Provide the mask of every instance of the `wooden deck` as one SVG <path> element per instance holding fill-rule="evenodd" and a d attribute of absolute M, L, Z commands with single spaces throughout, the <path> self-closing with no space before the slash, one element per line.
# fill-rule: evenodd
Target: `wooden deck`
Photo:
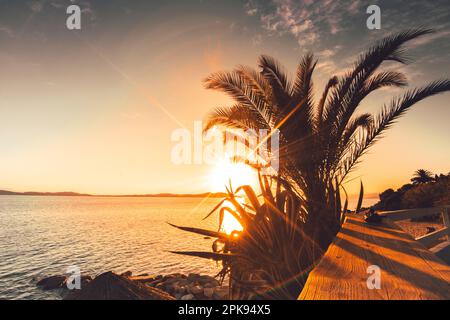
<path fill-rule="evenodd" d="M 367 224 L 358 216 L 348 216 L 341 230 L 334 241 L 330 246 L 321 261 L 311 273 L 300 295 L 299 300 L 405 300 L 450 299 L 450 267 L 434 255 L 423 245 L 404 232 L 389 219 L 384 219 L 383 223 L 376 225 Z M 366 269 L 371 265 L 376 265 L 380 267 L 381 273 L 381 289 L 368 289 L 367 280 L 369 276 Z"/>

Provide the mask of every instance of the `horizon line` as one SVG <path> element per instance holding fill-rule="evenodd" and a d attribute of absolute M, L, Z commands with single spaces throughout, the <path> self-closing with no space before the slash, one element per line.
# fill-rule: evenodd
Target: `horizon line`
<path fill-rule="evenodd" d="M 0 195 L 32 196 L 53 196 L 94 197 L 213 197 L 213 198 L 226 196 L 226 192 L 210 192 L 188 193 L 176 193 L 168 192 L 136 194 L 100 194 L 84 193 L 69 191 L 48 192 L 36 191 L 30 191 L 20 192 L 0 189 Z M 365 195 L 364 194 L 364 198 L 370 198 L 379 197 L 379 193 L 369 193 Z M 348 197 L 357 197 L 359 194 L 352 194 Z"/>

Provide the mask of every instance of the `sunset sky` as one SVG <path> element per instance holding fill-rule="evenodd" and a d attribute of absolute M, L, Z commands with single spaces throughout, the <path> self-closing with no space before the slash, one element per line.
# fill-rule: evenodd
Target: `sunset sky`
<path fill-rule="evenodd" d="M 351 66 L 356 56 L 373 41 L 388 34 L 419 26 L 433 27 L 438 32 L 409 44 L 408 54 L 415 62 L 399 68 L 407 75 L 411 87 L 450 76 L 450 2 L 446 0 L 420 1 L 293 1 L 283 0 L 261 1 L 168 1 L 82 0 L 73 2 L 82 8 L 82 30 L 76 31 L 66 29 L 66 8 L 71 1 L 44 0 L 38 1 L 0 0 L 0 189 L 19 191 L 69 191 L 104 194 L 156 193 L 161 192 L 191 193 L 211 191 L 209 177 L 214 168 L 206 165 L 174 165 L 171 160 L 171 133 L 181 126 L 193 131 L 194 121 L 204 119 L 212 108 L 230 104 L 226 95 L 204 89 L 202 80 L 212 72 L 230 69 L 239 64 L 256 67 L 257 58 L 261 53 L 273 55 L 292 71 L 303 53 L 313 52 L 319 60 L 314 79 L 316 90 L 319 94 L 329 77 Z M 398 187 L 407 182 L 416 169 L 423 168 L 438 173 L 450 172 L 450 94 L 444 94 L 419 103 L 389 131 L 383 139 L 368 154 L 352 177 L 358 178 L 348 185 L 349 193 L 356 193 L 359 179 L 363 180 L 367 193 L 378 193 L 389 187 Z M 361 107 L 361 111 L 376 111 L 402 90 L 391 89 L 369 96 Z M 366 25 L 366 7 L 371 4 L 378 4 L 382 11 L 382 30 L 367 30 Z"/>

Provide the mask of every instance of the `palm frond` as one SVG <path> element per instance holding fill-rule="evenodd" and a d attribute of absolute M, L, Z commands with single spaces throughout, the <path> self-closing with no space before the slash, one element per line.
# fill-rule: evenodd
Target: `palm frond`
<path fill-rule="evenodd" d="M 376 116 L 373 124 L 369 129 L 366 135 L 362 137 L 360 142 L 356 145 L 350 156 L 346 159 L 343 165 L 343 178 L 347 175 L 358 162 L 361 156 L 380 138 L 384 131 L 388 129 L 415 104 L 428 97 L 445 92 L 450 91 L 450 80 L 438 80 L 440 81 L 435 81 L 424 87 L 407 91 L 402 97 L 393 99 L 389 106 L 385 105 L 380 113 Z"/>
<path fill-rule="evenodd" d="M 285 72 L 279 63 L 272 57 L 265 55 L 260 56 L 258 64 L 261 69 L 261 73 L 270 84 L 272 88 L 272 92 L 274 100 L 273 103 L 279 107 L 284 106 L 289 100 L 289 94 L 291 91 L 291 85 L 288 80 Z"/>
<path fill-rule="evenodd" d="M 227 234 L 214 231 L 207 230 L 198 228 L 185 227 L 179 226 L 169 223 L 168 224 L 178 229 L 189 232 L 194 233 L 205 236 L 218 238 L 223 239 L 227 239 L 229 236 Z"/>
<path fill-rule="evenodd" d="M 342 146 L 347 146 L 350 139 L 355 133 L 359 128 L 369 129 L 373 123 L 373 116 L 369 113 L 364 113 L 350 120 L 349 124 L 346 127 L 342 136 Z"/>
<path fill-rule="evenodd" d="M 338 231 L 345 218 L 348 207 L 348 197 L 344 187 L 347 175 L 355 168 L 362 156 L 383 134 L 394 123 L 413 105 L 428 97 L 450 90 L 450 80 L 436 81 L 422 88 L 411 90 L 384 106 L 377 116 L 368 113 L 360 114 L 357 109 L 368 95 L 382 87 L 402 87 L 407 85 L 406 77 L 400 72 L 379 70 L 385 61 L 408 63 L 404 44 L 412 40 L 433 32 L 428 29 L 415 29 L 385 37 L 360 56 L 351 69 L 344 74 L 329 80 L 318 103 L 314 107 L 312 77 L 316 62 L 311 54 L 303 56 L 292 83 L 279 63 L 271 57 L 262 55 L 258 62 L 261 72 L 245 66 L 239 66 L 231 72 L 212 74 L 205 82 L 206 88 L 219 90 L 229 95 L 235 102 L 234 106 L 217 109 L 210 115 L 206 129 L 216 125 L 226 126 L 225 132 L 233 128 L 279 130 L 280 134 L 279 159 L 279 171 L 273 176 L 261 175 L 262 165 L 253 165 L 257 169 L 261 192 L 260 197 L 248 186 L 238 187 L 234 192 L 231 183 L 226 188 L 228 194 L 225 201 L 232 203 L 229 207 L 219 203 L 208 216 L 219 209 L 219 232 L 213 234 L 209 230 L 181 227 L 182 230 L 204 235 L 215 235 L 218 239 L 213 242 L 213 254 L 232 254 L 233 259 L 223 256 L 189 251 L 181 254 L 222 260 L 221 276 L 228 275 L 230 279 L 231 297 L 252 298 L 253 291 L 246 287 L 248 283 L 264 283 L 273 288 L 272 292 L 264 292 L 262 297 L 295 298 L 305 280 L 303 276 L 298 276 L 311 269 L 326 250 Z M 243 227 L 241 231 L 226 235 L 220 232 L 220 227 L 228 213 L 237 219 Z M 361 209 L 364 192 L 362 181 L 356 211 Z M 426 174 L 412 178 L 418 183 L 427 179 Z M 341 190 L 345 191 L 345 203 L 341 199 Z M 246 203 L 242 203 L 239 198 L 244 198 Z"/>
<path fill-rule="evenodd" d="M 270 125 L 266 121 L 261 115 L 261 114 L 253 109 L 247 107 L 239 104 L 228 107 L 219 107 L 212 111 L 208 117 L 207 121 L 203 129 L 204 132 L 206 132 L 215 126 L 222 126 L 236 129 L 249 130 L 256 130 L 263 129 L 270 130 Z"/>
<path fill-rule="evenodd" d="M 258 112 L 267 123 L 271 123 L 271 109 L 267 104 L 265 98 L 257 93 L 253 88 L 252 83 L 249 83 L 248 79 L 238 72 L 234 71 L 229 72 L 218 72 L 214 73 L 205 79 L 204 82 L 205 88 L 217 90 L 224 92 L 227 94 L 240 105 L 248 108 L 254 112 Z"/>
<path fill-rule="evenodd" d="M 360 191 L 358 199 L 358 202 L 356 207 L 355 212 L 359 212 L 361 210 L 363 198 L 364 193 L 364 189 L 362 181 L 360 183 Z"/>
<path fill-rule="evenodd" d="M 339 84 L 333 94 L 333 97 L 326 109 L 327 118 L 328 122 L 336 120 L 336 115 L 344 112 L 347 108 L 345 101 L 348 101 L 350 97 L 356 93 L 362 88 L 366 81 L 381 64 L 385 61 L 395 61 L 401 63 L 405 63 L 409 61 L 403 56 L 404 52 L 403 45 L 408 42 L 422 36 L 432 33 L 432 29 L 413 29 L 407 31 L 398 33 L 384 38 L 359 57 L 352 71 L 346 73 L 346 75 L 340 79 Z"/>
<path fill-rule="evenodd" d="M 328 97 L 328 94 L 330 90 L 331 89 L 337 85 L 338 81 L 338 77 L 334 76 L 328 81 L 328 82 L 322 95 L 321 99 L 318 104 L 317 109 L 316 122 L 316 126 L 319 127 L 323 121 L 323 117 L 324 107 Z"/>

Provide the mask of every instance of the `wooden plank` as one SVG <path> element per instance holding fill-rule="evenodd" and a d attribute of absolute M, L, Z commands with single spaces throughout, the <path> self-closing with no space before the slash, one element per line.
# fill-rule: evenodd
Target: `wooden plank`
<path fill-rule="evenodd" d="M 420 217 L 432 215 L 440 213 L 443 209 L 446 209 L 446 207 L 435 207 L 433 208 L 408 209 L 392 211 L 384 211 L 378 212 L 379 215 L 388 217 L 390 219 L 396 221 L 400 220 L 404 220 L 414 218 L 420 218 Z"/>
<path fill-rule="evenodd" d="M 370 300 L 374 299 L 395 300 L 450 299 L 450 267 L 388 219 L 377 225 L 366 224 L 359 216 L 348 216 L 342 228 L 318 265 L 310 274 L 304 288 L 299 296 L 300 300 Z M 381 270 L 381 289 L 371 289 L 367 288 L 367 268 L 372 265 L 378 265 Z"/>
<path fill-rule="evenodd" d="M 447 228 L 447 238 L 446 236 L 447 241 L 450 241 L 450 218 L 449 213 L 450 209 L 447 207 L 442 209 L 442 215 L 444 226 L 448 227 Z"/>
<path fill-rule="evenodd" d="M 426 247 L 429 248 L 434 245 L 435 245 L 438 240 L 444 236 L 448 235 L 449 229 L 450 228 L 445 227 L 441 229 L 440 229 L 417 238 L 415 240 L 419 242 Z"/>

